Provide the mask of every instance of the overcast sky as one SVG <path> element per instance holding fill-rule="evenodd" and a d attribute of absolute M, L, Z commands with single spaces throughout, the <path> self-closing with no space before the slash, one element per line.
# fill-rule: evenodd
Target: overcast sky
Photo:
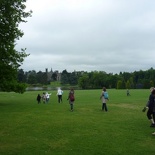
<path fill-rule="evenodd" d="M 131 72 L 150 69 L 150 68 L 155 66 L 155 53 L 154 55 L 155 47 L 155 0 L 29 0 L 26 2 L 27 10 L 33 10 L 32 17 L 27 18 L 28 22 L 20 25 L 20 29 L 24 32 L 24 36 L 17 42 L 17 49 L 23 48 L 27 48 L 26 53 L 31 54 L 25 60 L 21 68 L 25 71 L 33 70 L 40 71 L 45 71 L 45 67 L 53 71 L 57 70 L 61 72 L 66 69 L 68 72 L 77 71 L 104 71 L 108 73 Z"/>

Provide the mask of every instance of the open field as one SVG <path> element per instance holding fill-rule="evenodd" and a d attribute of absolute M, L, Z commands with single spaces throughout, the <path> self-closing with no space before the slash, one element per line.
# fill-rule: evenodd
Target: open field
<path fill-rule="evenodd" d="M 110 99 L 108 103 L 107 102 L 109 112 L 101 112 L 101 100 L 98 99 L 102 90 L 79 90 L 75 91 L 75 95 L 76 99 L 74 108 L 76 109 L 71 113 L 67 99 L 68 91 L 64 91 L 63 99 L 63 103 L 59 104 L 57 101 L 56 91 L 52 91 L 52 95 L 48 104 L 37 104 L 36 97 L 38 93 L 42 94 L 42 92 L 36 91 L 32 91 L 21 94 L 0 92 L 0 154 L 3 155 L 47 155 L 108 155 L 155 155 L 155 137 L 150 134 L 155 131 L 155 128 L 150 128 L 150 122 L 147 120 L 146 113 L 141 112 L 148 99 L 149 94 L 149 90 L 130 90 L 131 96 L 126 97 L 126 90 L 116 90 L 112 89 L 108 90 Z"/>

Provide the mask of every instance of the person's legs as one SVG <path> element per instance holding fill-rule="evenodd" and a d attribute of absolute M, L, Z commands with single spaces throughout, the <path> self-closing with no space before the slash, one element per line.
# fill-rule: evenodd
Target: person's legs
<path fill-rule="evenodd" d="M 155 124 L 155 112 L 153 112 L 152 116 L 153 114 L 153 120 Z"/>
<path fill-rule="evenodd" d="M 105 104 L 105 111 L 108 111 L 106 103 Z"/>
<path fill-rule="evenodd" d="M 153 112 L 153 120 L 155 120 L 155 112 Z M 150 125 L 153 127 L 155 127 L 155 124 Z M 152 135 L 155 135 L 155 132 L 153 132 Z"/>
<path fill-rule="evenodd" d="M 58 103 L 60 103 L 60 95 L 58 95 Z"/>
<path fill-rule="evenodd" d="M 73 104 L 72 103 L 70 104 L 71 110 L 72 112 L 73 110 Z"/>
<path fill-rule="evenodd" d="M 149 108 L 147 112 L 147 117 L 149 120 L 153 118 L 152 117 L 151 115 L 152 113 Z"/>
<path fill-rule="evenodd" d="M 155 116 L 155 114 L 154 116 L 152 110 L 148 109 L 147 114 L 148 119 L 150 120 L 152 124 L 151 125 L 151 126 L 155 124 L 154 119 L 152 118 L 152 114 L 154 118 Z"/>
<path fill-rule="evenodd" d="M 105 103 L 102 103 L 102 109 L 104 112 L 105 104 Z"/>
<path fill-rule="evenodd" d="M 62 103 L 62 95 L 60 95 L 60 100 Z"/>
<path fill-rule="evenodd" d="M 46 103 L 50 102 L 49 101 L 49 98 L 46 98 Z"/>

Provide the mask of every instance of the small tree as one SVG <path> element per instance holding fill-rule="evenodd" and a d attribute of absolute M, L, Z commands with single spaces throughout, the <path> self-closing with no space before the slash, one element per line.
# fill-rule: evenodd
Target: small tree
<path fill-rule="evenodd" d="M 84 89 L 88 88 L 89 82 L 89 78 L 87 74 L 84 74 L 83 76 L 79 78 L 78 82 L 79 88 L 80 86 L 83 90 Z"/>
<path fill-rule="evenodd" d="M 154 83 L 151 79 L 150 83 L 150 87 L 154 87 Z"/>
<path fill-rule="evenodd" d="M 121 89 L 122 87 L 122 82 L 123 81 L 119 80 L 117 82 L 117 89 Z"/>
<path fill-rule="evenodd" d="M 25 53 L 25 49 L 23 49 L 19 52 L 15 49 L 16 41 L 20 39 L 19 38 L 23 36 L 24 34 L 18 27 L 21 22 L 26 22 L 24 19 L 30 16 L 32 12 L 24 12 L 26 6 L 23 4 L 27 1 L 25 0 L 1 0 L 0 3 L 0 82 L 0 89 L 3 91 L 14 91 L 19 93 L 23 93 L 25 91 L 26 85 L 21 83 L 18 83 L 17 78 L 18 69 L 21 65 L 24 60 L 24 58 L 28 56 L 29 55 Z"/>
<path fill-rule="evenodd" d="M 128 79 L 126 83 L 126 88 L 129 89 L 131 88 L 130 81 Z"/>

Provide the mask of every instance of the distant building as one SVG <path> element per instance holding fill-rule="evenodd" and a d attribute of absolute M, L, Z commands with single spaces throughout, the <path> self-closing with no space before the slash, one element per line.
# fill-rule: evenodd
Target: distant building
<path fill-rule="evenodd" d="M 47 75 L 47 80 L 48 82 L 55 81 L 61 81 L 61 77 L 62 73 L 58 73 L 60 72 L 57 70 L 53 71 L 51 67 L 51 69 L 49 72 L 47 67 L 45 70 L 45 72 Z M 75 75 L 79 76 L 84 74 L 86 72 L 82 71 L 76 71 L 74 70 Z"/>
<path fill-rule="evenodd" d="M 53 80 L 53 75 L 54 77 L 54 81 L 56 78 L 56 81 L 61 81 L 61 72 L 60 74 L 58 70 L 57 72 L 57 70 L 53 72 L 52 68 L 51 67 L 51 71 L 48 72 L 48 70 L 46 67 L 45 71 L 47 75 L 47 81 L 50 82 Z"/>

